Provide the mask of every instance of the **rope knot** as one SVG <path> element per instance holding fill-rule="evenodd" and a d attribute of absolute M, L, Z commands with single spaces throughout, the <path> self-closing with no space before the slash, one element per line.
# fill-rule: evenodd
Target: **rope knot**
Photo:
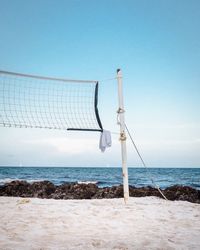
<path fill-rule="evenodd" d="M 125 110 L 121 108 L 120 107 L 117 111 L 118 114 L 126 112 L 125 111 Z"/>
<path fill-rule="evenodd" d="M 122 141 L 126 141 L 126 137 L 125 132 L 121 132 L 123 133 L 120 133 L 120 137 L 119 140 Z"/>

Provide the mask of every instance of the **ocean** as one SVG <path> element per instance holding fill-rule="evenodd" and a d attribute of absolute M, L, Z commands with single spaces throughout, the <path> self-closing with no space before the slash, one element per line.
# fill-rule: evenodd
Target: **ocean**
<path fill-rule="evenodd" d="M 73 182 L 84 183 L 96 183 L 100 187 L 112 186 L 122 184 L 122 172 L 121 168 L 105 167 L 107 168 L 100 168 L 70 167 L 0 167 L 0 185 L 4 185 L 4 184 L 13 180 L 25 180 L 29 182 L 40 181 L 47 180 L 52 182 L 56 185 Z M 147 185 L 153 186 L 150 177 L 152 177 L 156 184 L 163 188 L 178 184 L 179 185 L 190 186 L 200 190 L 200 168 L 149 168 L 148 171 L 144 168 L 129 168 L 129 184 L 138 187 L 149 186 Z"/>

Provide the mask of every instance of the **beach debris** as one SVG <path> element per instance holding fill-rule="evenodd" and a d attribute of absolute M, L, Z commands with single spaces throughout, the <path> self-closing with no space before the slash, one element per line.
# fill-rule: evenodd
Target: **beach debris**
<path fill-rule="evenodd" d="M 21 199 L 17 201 L 17 203 L 18 205 L 23 204 L 30 203 L 32 201 L 30 199 L 24 198 L 25 199 Z"/>

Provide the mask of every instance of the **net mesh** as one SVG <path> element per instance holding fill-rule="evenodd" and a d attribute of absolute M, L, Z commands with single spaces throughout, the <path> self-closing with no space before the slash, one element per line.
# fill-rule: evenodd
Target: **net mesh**
<path fill-rule="evenodd" d="M 103 129 L 99 118 L 97 106 L 98 83 L 94 81 L 82 81 L 58 79 L 54 78 L 40 77 L 13 73 L 0 71 L 0 126 L 11 127 L 19 127 L 40 128 L 57 129 L 80 130 L 89 130 L 100 131 Z"/>

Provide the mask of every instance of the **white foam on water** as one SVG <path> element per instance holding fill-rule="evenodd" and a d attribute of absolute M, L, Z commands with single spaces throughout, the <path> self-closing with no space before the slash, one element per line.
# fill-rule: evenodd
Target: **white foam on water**
<path fill-rule="evenodd" d="M 44 179 L 29 179 L 31 180 L 26 179 L 12 178 L 3 178 L 5 179 L 0 179 L 0 185 L 3 185 L 9 183 L 13 181 L 27 181 L 29 183 L 37 182 L 44 181 Z"/>
<path fill-rule="evenodd" d="M 0 179 L 0 185 L 4 185 L 4 184 L 14 181 L 19 180 L 21 179 L 13 178 L 3 178 L 5 179 Z"/>
<path fill-rule="evenodd" d="M 98 184 L 98 181 L 79 181 L 76 183 L 81 184 L 88 184 L 86 185 L 91 184 Z"/>

